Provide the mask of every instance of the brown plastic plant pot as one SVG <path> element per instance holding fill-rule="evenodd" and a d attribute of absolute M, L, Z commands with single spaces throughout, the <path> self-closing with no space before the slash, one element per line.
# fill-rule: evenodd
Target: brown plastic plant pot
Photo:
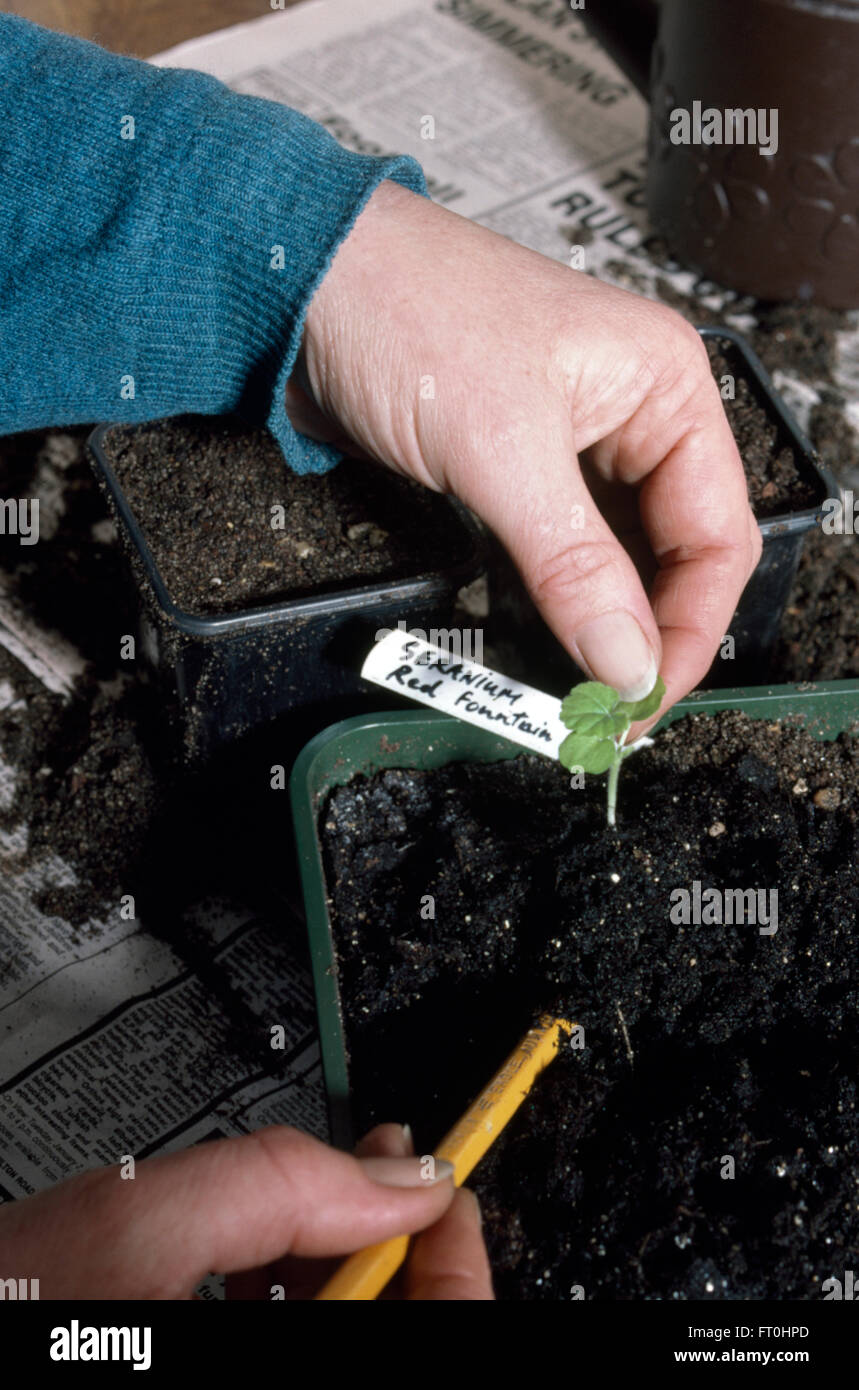
<path fill-rule="evenodd" d="M 727 287 L 762 299 L 811 301 L 837 308 L 859 307 L 859 119 L 859 0 L 611 0 L 588 0 L 581 18 L 651 104 L 646 198 L 651 224 L 680 262 Z M 684 144 L 672 112 L 695 112 L 716 111 L 724 123 L 710 119 L 705 143 L 703 120 Z M 767 154 L 761 154 L 759 111 L 764 113 Z M 730 110 L 744 113 L 736 124 L 723 117 Z M 771 140 L 772 111 L 777 115 L 777 141 Z"/>

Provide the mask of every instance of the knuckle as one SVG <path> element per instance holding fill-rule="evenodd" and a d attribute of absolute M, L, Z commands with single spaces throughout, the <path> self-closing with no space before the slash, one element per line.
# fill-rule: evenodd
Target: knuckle
<path fill-rule="evenodd" d="M 285 1131 L 281 1126 L 270 1126 L 247 1135 L 245 1140 L 259 1152 L 271 1176 L 269 1188 L 279 1213 L 279 1229 L 282 1233 L 284 1249 L 288 1250 L 302 1231 L 307 1214 L 307 1204 L 303 1178 L 304 1173 L 302 1136 L 295 1131 Z"/>
<path fill-rule="evenodd" d="M 702 379 L 712 383 L 709 355 L 704 341 L 695 326 L 675 310 L 658 305 L 655 326 L 659 336 L 656 340 L 663 345 L 662 368 L 668 377 L 688 381 L 691 389 L 695 383 L 700 386 Z"/>
<path fill-rule="evenodd" d="M 690 321 L 677 311 L 667 306 L 659 305 L 658 309 L 666 337 L 678 350 L 688 351 L 693 350 L 697 355 L 707 357 L 706 347 L 698 331 Z"/>
<path fill-rule="evenodd" d="M 529 591 L 537 606 L 573 599 L 586 603 L 590 597 L 606 587 L 607 580 L 616 567 L 615 549 L 609 542 L 594 540 L 569 545 L 534 564 L 526 576 Z"/>
<path fill-rule="evenodd" d="M 246 1137 L 248 1142 L 262 1157 L 278 1182 L 286 1185 L 287 1189 L 291 1189 L 294 1184 L 296 1162 L 301 1148 L 300 1137 L 295 1132 L 280 1126 L 269 1126 L 260 1130 L 254 1131 Z"/>

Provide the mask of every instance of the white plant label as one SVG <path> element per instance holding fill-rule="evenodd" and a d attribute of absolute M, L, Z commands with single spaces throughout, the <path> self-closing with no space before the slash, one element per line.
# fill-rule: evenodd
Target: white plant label
<path fill-rule="evenodd" d="M 502 736 L 528 749 L 555 758 L 561 743 L 568 733 L 560 718 L 560 700 L 472 661 L 462 659 L 406 631 L 395 630 L 376 642 L 364 662 L 361 673 L 364 679 L 404 695 L 415 701 Z"/>

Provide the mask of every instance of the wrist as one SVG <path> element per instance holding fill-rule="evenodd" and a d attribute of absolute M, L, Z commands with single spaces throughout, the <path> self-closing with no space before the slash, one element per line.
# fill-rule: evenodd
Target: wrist
<path fill-rule="evenodd" d="M 376 316 L 382 303 L 389 309 L 396 296 L 395 270 L 402 253 L 403 243 L 412 236 L 420 218 L 430 204 L 426 198 L 391 180 L 384 180 L 373 192 L 347 235 L 336 250 L 328 270 L 307 306 L 301 346 L 296 363 L 296 381 L 322 404 L 321 398 L 338 343 L 343 343 L 351 325 L 361 325 L 362 329 Z"/>

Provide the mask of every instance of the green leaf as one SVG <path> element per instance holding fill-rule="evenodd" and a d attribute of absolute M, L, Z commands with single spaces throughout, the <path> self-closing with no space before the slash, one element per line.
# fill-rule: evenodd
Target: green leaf
<path fill-rule="evenodd" d="M 578 722 L 584 715 L 597 715 L 604 716 L 613 714 L 618 702 L 617 692 L 610 687 L 598 682 L 583 682 L 573 688 L 561 703 L 561 720 L 570 729 L 578 728 Z"/>
<path fill-rule="evenodd" d="M 630 750 L 622 748 L 620 741 L 634 721 L 648 718 L 659 710 L 666 688 L 658 675 L 653 690 L 643 699 L 636 702 L 621 701 L 614 689 L 599 682 L 584 682 L 573 688 L 560 704 L 560 716 L 563 723 L 571 732 L 562 742 L 558 751 L 559 760 L 566 769 L 581 768 L 585 773 L 600 774 L 612 769 L 607 788 L 607 818 L 610 825 L 614 825 L 617 779 L 622 760 Z"/>
<path fill-rule="evenodd" d="M 637 702 L 618 702 L 616 709 L 628 717 L 629 723 L 648 718 L 659 709 L 665 694 L 665 684 L 659 675 L 651 692 L 641 700 Z"/>
<path fill-rule="evenodd" d="M 586 773 L 600 774 L 608 770 L 617 757 L 617 750 L 613 739 L 595 739 L 589 736 L 571 732 L 561 743 L 558 754 L 559 760 L 565 768 L 581 767 Z"/>
<path fill-rule="evenodd" d="M 629 726 L 630 721 L 625 715 L 603 714 L 583 714 L 571 727 L 575 733 L 597 738 L 614 738 L 626 731 Z"/>

